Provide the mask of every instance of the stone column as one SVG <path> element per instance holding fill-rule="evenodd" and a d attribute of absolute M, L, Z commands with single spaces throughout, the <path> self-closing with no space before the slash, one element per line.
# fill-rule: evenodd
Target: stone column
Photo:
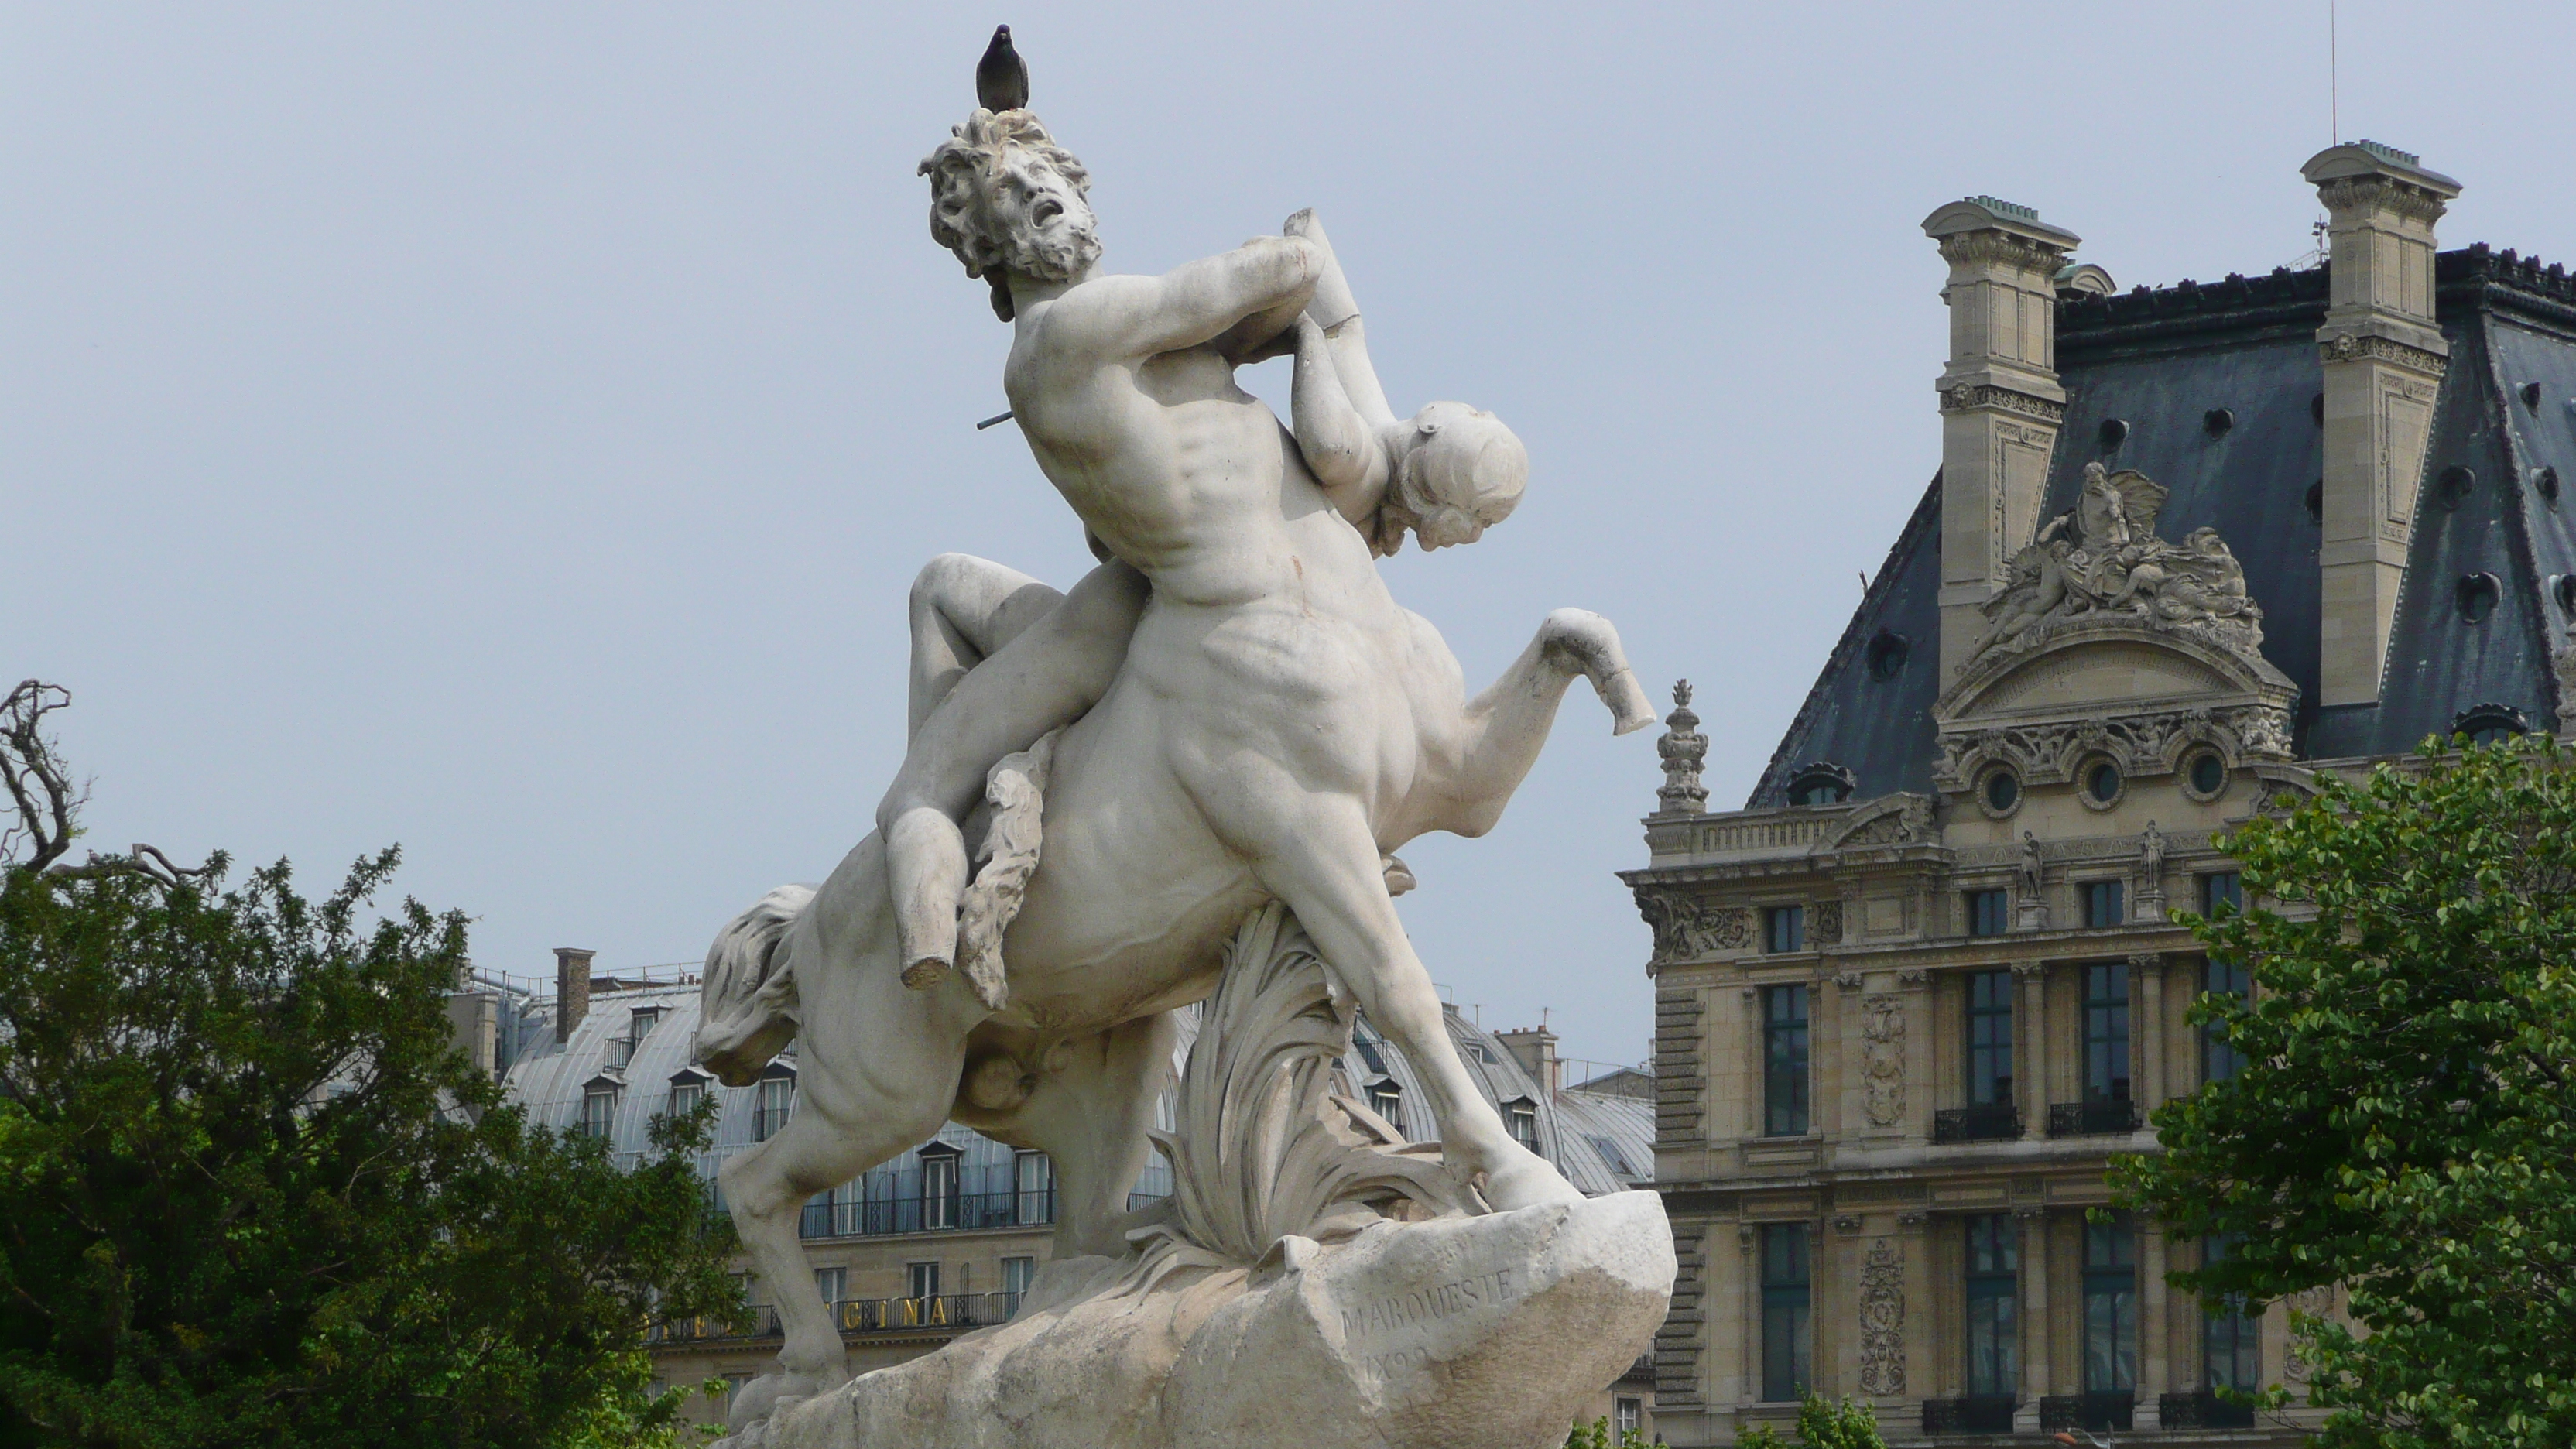
<path fill-rule="evenodd" d="M 2039 1137 L 2045 1134 L 2049 1089 L 2044 1077 L 2046 1065 L 2043 1047 L 2046 1025 L 2045 962 L 2023 962 L 2012 965 L 2019 996 L 2014 1022 L 2015 1101 L 2027 1136 Z"/>
<path fill-rule="evenodd" d="M 2461 188 L 2455 180 L 2421 167 L 2417 156 L 2364 140 L 2330 147 L 2302 168 L 2330 216 L 2331 278 L 2328 318 L 2317 334 L 2324 394 L 2323 518 L 2321 551 L 2320 702 L 2327 706 L 2372 703 L 2379 695 L 2393 614 L 2404 574 L 2424 458 L 2449 348 L 2437 325 L 2434 297 L 2435 223 Z"/>
<path fill-rule="evenodd" d="M 2048 1219 L 2044 1207 L 2024 1207 L 2013 1210 L 2018 1238 L 2022 1322 L 2021 1397 L 2014 1420 L 2015 1433 L 2037 1432 L 2040 1398 L 2053 1392 L 2050 1365 L 2051 1328 L 2048 1307 Z"/>
<path fill-rule="evenodd" d="M 1932 1282 L 1933 1256 L 1928 1213 L 1919 1209 L 1899 1212 L 1897 1244 L 1903 1256 L 1904 1303 L 1901 1339 L 1904 1349 L 1903 1380 L 1896 1391 L 1913 1404 L 1939 1393 L 1940 1379 L 1935 1362 L 1934 1325 L 1937 1317 L 1936 1298 Z M 1912 1417 L 1919 1426 L 1919 1406 Z"/>
<path fill-rule="evenodd" d="M 2164 1279 L 2167 1263 L 2167 1240 L 2160 1224 L 2141 1222 L 2138 1227 L 2138 1270 L 2140 1275 L 2139 1382 L 2132 1426 L 2138 1430 L 2155 1430 L 2161 1428 L 2159 1395 L 2171 1388 L 2168 1313 L 2170 1294 Z"/>
<path fill-rule="evenodd" d="M 1905 1109 L 1902 1115 L 1903 1129 L 1910 1144 L 1928 1144 L 1937 1100 L 1933 1075 L 1935 1053 L 1933 1037 L 1937 1015 L 1928 971 L 1914 967 L 1898 973 L 1908 1040 L 1905 1046 Z"/>
<path fill-rule="evenodd" d="M 2055 277 L 2079 241 L 2075 234 L 2039 222 L 2036 210 L 1980 195 L 1940 207 L 1922 223 L 1951 267 L 1944 299 L 1950 310 L 1950 356 L 1937 384 L 1943 421 L 1941 613 L 1938 686 L 1946 690 L 1987 622 L 1979 607 L 2006 582 L 2012 554 L 2031 541 L 2066 398 L 2054 368 Z"/>
<path fill-rule="evenodd" d="M 1736 1337 L 1739 1348 L 1733 1403 L 1755 1402 L 1760 1396 L 1759 1359 L 1760 1302 L 1759 1287 L 1758 1224 L 1739 1224 L 1740 1263 Z"/>
<path fill-rule="evenodd" d="M 2162 953 L 2140 953 L 2129 956 L 2133 1021 L 2132 1046 L 2139 1058 L 2133 1063 L 2134 1085 L 2142 1111 L 2151 1111 L 2166 1100 L 2166 1055 L 2164 995 L 2165 965 Z"/>

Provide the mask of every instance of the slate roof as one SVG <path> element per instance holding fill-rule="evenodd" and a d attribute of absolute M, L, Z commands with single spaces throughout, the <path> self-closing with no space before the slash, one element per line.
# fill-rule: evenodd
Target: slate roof
<path fill-rule="evenodd" d="M 2070 296 L 2059 303 L 2058 364 L 2069 399 L 2041 517 L 2070 508 L 2086 462 L 2139 469 L 2171 490 L 2157 530 L 2175 541 L 2201 525 L 2215 526 L 2245 567 L 2249 591 L 2266 612 L 2264 654 L 2301 688 L 2296 745 L 2306 759 L 2404 753 L 2478 705 L 2504 705 L 2536 728 L 2553 727 L 2557 697 L 2548 653 L 2576 606 L 2576 276 L 2481 244 L 2437 257 L 2437 315 L 2453 352 L 2437 405 L 2381 700 L 2368 706 L 2318 705 L 2319 523 L 2310 496 L 2322 473 L 2321 380 L 2313 338 L 2328 305 L 2326 268 L 2104 296 Z M 1929 789 L 1936 742 L 1929 709 L 1937 693 L 1940 479 L 1936 476 L 1855 613 L 1745 807 L 1780 807 L 1798 770 L 1829 761 L 1856 774 L 1855 798 Z M 2483 574 L 2495 579 L 2499 597 L 2483 619 L 2463 618 L 2460 582 Z M 1901 642 L 1901 665 L 1873 670 L 1872 643 L 1885 635 Z"/>

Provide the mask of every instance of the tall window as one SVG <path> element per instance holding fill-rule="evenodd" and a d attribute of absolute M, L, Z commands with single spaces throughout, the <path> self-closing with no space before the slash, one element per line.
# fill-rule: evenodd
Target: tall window
<path fill-rule="evenodd" d="M 1513 1139 L 1524 1148 L 1534 1153 L 1539 1151 L 1536 1105 L 1524 1098 L 1509 1102 L 1505 1107 L 1506 1125 Z"/>
<path fill-rule="evenodd" d="M 683 1117 L 694 1111 L 704 1098 L 705 1087 L 702 1082 L 692 1079 L 675 1082 L 671 1084 L 666 1102 L 666 1114 L 673 1117 Z"/>
<path fill-rule="evenodd" d="M 772 1077 L 759 1080 L 755 1089 L 754 1136 L 756 1141 L 766 1141 L 783 1129 L 789 1118 L 793 1102 L 794 1080 L 786 1077 Z"/>
<path fill-rule="evenodd" d="M 1765 935 L 1765 951 L 1772 953 L 1796 952 L 1804 949 L 1804 909 L 1801 904 L 1767 908 L 1764 913 Z"/>
<path fill-rule="evenodd" d="M 1014 1157 L 1014 1175 L 1016 1195 L 1016 1211 L 1014 1221 L 1023 1225 L 1048 1223 L 1054 1221 L 1054 1182 L 1051 1157 L 1041 1151 L 1020 1151 Z"/>
<path fill-rule="evenodd" d="M 2009 918 L 2008 892 L 2002 889 L 1984 889 L 1966 893 L 1969 935 L 1979 937 L 1999 936 L 2007 933 Z"/>
<path fill-rule="evenodd" d="M 1973 1397 L 2016 1395 L 2019 1385 L 2017 1312 L 2018 1294 L 2016 1226 L 2008 1213 L 1974 1215 L 1966 1219 L 1966 1255 L 1967 1393 Z"/>
<path fill-rule="evenodd" d="M 2083 887 L 2085 926 L 2094 928 L 2116 926 L 2124 922 L 2124 883 L 2118 880 L 2086 882 Z"/>
<path fill-rule="evenodd" d="M 2245 1058 L 2226 1036 L 2223 1023 L 2212 1021 L 2204 1024 L 2202 1040 L 2203 1081 L 2222 1081 L 2232 1079 L 2243 1067 Z M 2213 957 L 2204 964 L 2204 990 L 2211 994 L 2245 998 L 2250 990 L 2250 974 L 2241 963 Z"/>
<path fill-rule="evenodd" d="M 1368 1089 L 1368 1106 L 1400 1134 L 1405 1131 L 1402 1112 L 1402 1095 L 1399 1085 L 1391 1079 L 1372 1084 Z"/>
<path fill-rule="evenodd" d="M 2248 1313 L 2245 1301 L 2237 1296 L 2204 1300 L 2206 1312 L 2204 1335 L 2204 1381 L 2212 1388 L 2254 1389 L 2259 1386 L 2260 1368 L 2259 1341 L 2260 1318 Z M 2232 1246 L 2231 1237 L 2212 1237 L 2204 1243 L 2204 1262 L 2213 1264 L 2223 1260 Z"/>
<path fill-rule="evenodd" d="M 2089 1103 L 2125 1102 L 2131 1100 L 2128 967 L 2124 962 L 2086 965 L 2083 1010 L 2085 1076 L 2085 1100 Z"/>
<path fill-rule="evenodd" d="M 954 1152 L 924 1153 L 921 1160 L 921 1222 L 924 1230 L 950 1229 L 958 1225 L 959 1158 Z"/>
<path fill-rule="evenodd" d="M 813 1275 L 818 1294 L 827 1305 L 837 1305 L 845 1300 L 847 1271 L 845 1267 L 814 1268 Z"/>
<path fill-rule="evenodd" d="M 1968 973 L 1967 1026 L 1967 1101 L 1970 1106 L 2011 1106 L 2014 1100 L 2012 1013 L 2012 976 L 2008 968 Z"/>
<path fill-rule="evenodd" d="M 2200 877 L 2200 908 L 2203 916 L 2216 916 L 2221 907 L 2241 911 L 2243 907 L 2241 876 L 2238 872 L 2229 871 L 2206 874 Z"/>
<path fill-rule="evenodd" d="M 618 1095 L 614 1086 L 593 1086 L 585 1091 L 579 1125 L 581 1132 L 585 1135 L 604 1140 L 611 1136 Z"/>
<path fill-rule="evenodd" d="M 1004 1257 L 1000 1263 L 1002 1290 L 1006 1296 L 1006 1313 L 1015 1313 L 1019 1303 L 1029 1290 L 1034 1278 L 1036 1261 L 1033 1256 Z"/>
<path fill-rule="evenodd" d="M 1773 1402 L 1796 1401 L 1811 1384 L 1812 1376 L 1808 1225 L 1802 1223 L 1765 1224 L 1760 1230 L 1763 1376 L 1763 1400 Z"/>
<path fill-rule="evenodd" d="M 915 1299 L 929 1299 L 938 1297 L 941 1292 L 941 1265 L 937 1261 L 908 1263 L 909 1296 Z"/>
<path fill-rule="evenodd" d="M 1765 1134 L 1772 1136 L 1799 1135 L 1809 1130 L 1809 1070 L 1808 989 L 1803 983 L 1764 987 L 1764 1008 Z"/>
<path fill-rule="evenodd" d="M 2135 1389 L 2138 1328 L 2138 1299 L 2134 1236 L 2131 1225 L 2124 1219 L 2109 1223 L 2086 1223 L 2084 1235 L 2085 1251 L 2083 1274 L 2083 1388 L 2087 1393 L 2129 1391 Z"/>
<path fill-rule="evenodd" d="M 1614 1400 L 1614 1430 L 1622 1436 L 1642 1433 L 1642 1399 L 1633 1397 L 1619 1397 Z"/>

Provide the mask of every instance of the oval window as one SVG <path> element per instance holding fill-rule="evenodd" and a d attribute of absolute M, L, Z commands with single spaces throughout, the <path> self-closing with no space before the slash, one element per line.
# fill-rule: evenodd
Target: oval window
<path fill-rule="evenodd" d="M 2107 760 L 2088 767 L 2084 777 L 2086 790 L 2093 800 L 2102 804 L 2109 804 L 2120 795 L 2122 779 L 2119 769 Z"/>
<path fill-rule="evenodd" d="M 2017 778 L 2010 770 L 1997 770 L 1988 776 L 1984 785 L 1984 798 L 1989 808 L 1999 813 L 2009 812 L 2017 805 L 2020 786 Z"/>
<path fill-rule="evenodd" d="M 2214 753 L 2202 753 L 2194 758 L 2189 767 L 2189 781 L 2194 791 L 2205 796 L 2217 795 L 2226 782 L 2226 770 L 2222 758 Z"/>

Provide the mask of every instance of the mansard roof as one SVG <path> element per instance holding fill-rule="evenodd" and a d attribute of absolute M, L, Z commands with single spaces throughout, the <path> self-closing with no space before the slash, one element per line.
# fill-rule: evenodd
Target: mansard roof
<path fill-rule="evenodd" d="M 2564 269 L 2478 245 L 2437 258 L 2437 318 L 2453 350 L 2439 399 L 2381 697 L 2375 704 L 2323 708 L 2319 702 L 2319 525 L 2311 491 L 2322 479 L 2321 376 L 2314 337 L 2327 312 L 2328 271 L 2323 267 L 2111 295 L 2067 295 L 2058 306 L 2057 358 L 2068 401 L 2041 517 L 2072 507 L 2087 462 L 2142 471 L 2170 490 L 2158 532 L 2176 539 L 2203 525 L 2215 527 L 2243 564 L 2249 593 L 2265 610 L 2263 655 L 2300 687 L 2294 747 L 2305 759 L 2403 753 L 2481 705 L 2503 705 L 2548 728 L 2559 700 L 2549 661 L 2552 643 L 2576 614 L 2576 278 Z M 1859 797 L 1931 789 L 1936 740 L 1941 486 L 1937 475 L 1897 540 L 1746 805 L 1780 807 L 1798 770 L 1823 760 L 1853 771 Z M 2495 590 L 2483 617 L 2464 618 L 2463 603 L 2490 578 Z"/>

